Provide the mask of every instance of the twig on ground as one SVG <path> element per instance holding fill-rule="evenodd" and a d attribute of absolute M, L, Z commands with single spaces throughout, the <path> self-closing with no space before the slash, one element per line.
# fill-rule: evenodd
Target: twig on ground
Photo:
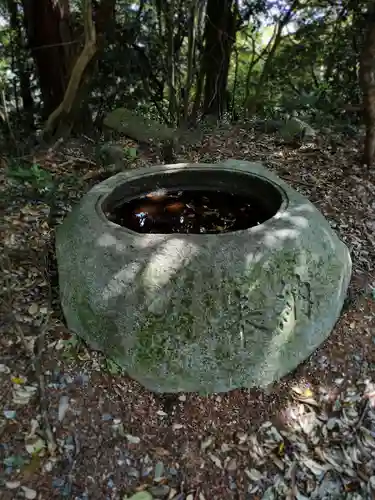
<path fill-rule="evenodd" d="M 315 185 L 311 183 L 309 183 L 296 179 L 292 177 L 288 177 L 280 175 L 278 176 L 288 182 L 293 182 L 297 184 L 303 185 L 307 187 L 311 188 L 315 187 Z"/>
<path fill-rule="evenodd" d="M 11 262 L 8 255 L 4 255 L 1 261 L 1 273 L 4 278 L 5 284 L 5 289 L 7 296 L 7 300 L 1 297 L 0 296 L 0 301 L 4 306 L 7 310 L 12 319 L 13 324 L 17 334 L 21 341 L 28 357 L 33 358 L 33 353 L 26 339 L 22 329 L 16 319 L 13 309 L 13 303 L 11 291 L 11 281 L 9 276 L 6 270 L 11 271 Z M 7 270 L 4 264 L 4 260 L 7 260 Z"/>
<path fill-rule="evenodd" d="M 37 378 L 39 386 L 39 401 L 41 414 L 44 427 L 45 436 L 47 440 L 48 450 L 53 457 L 57 448 L 57 445 L 53 433 L 49 420 L 48 415 L 48 410 L 46 394 L 45 387 L 45 383 L 44 376 L 41 369 L 40 357 L 35 364 L 35 371 Z M 43 346 L 44 344 L 44 335 L 43 337 Z M 38 337 L 42 339 L 42 336 Z"/>
<path fill-rule="evenodd" d="M 97 163 L 96 163 L 93 161 L 86 158 L 71 156 L 73 155 L 65 155 L 69 160 L 71 162 L 84 163 L 97 167 Z"/>
<path fill-rule="evenodd" d="M 74 162 L 74 160 L 70 158 L 69 159 L 61 163 L 59 163 L 59 167 L 60 169 L 73 166 Z"/>
<path fill-rule="evenodd" d="M 31 362 L 31 369 L 34 371 L 39 388 L 39 401 L 41 413 L 44 425 L 44 429 L 50 454 L 53 456 L 57 448 L 57 447 L 49 421 L 48 416 L 48 409 L 46 396 L 44 376 L 41 367 L 41 361 L 44 345 L 45 336 L 47 332 L 50 319 L 50 315 L 48 313 L 44 323 L 41 327 L 41 332 L 36 338 L 36 353 L 34 354 L 27 341 L 21 327 L 15 317 L 12 306 L 11 285 L 10 278 L 6 276 L 6 289 L 8 297 L 8 301 L 7 301 L 0 297 L 1 301 L 9 311 L 13 319 L 14 327 L 24 347 L 25 351 Z M 1 270 L 3 271 L 3 275 L 8 276 L 2 263 Z M 11 268 L 10 261 L 9 262 L 9 269 Z"/>
<path fill-rule="evenodd" d="M 83 138 L 87 140 L 87 141 L 93 143 L 94 145 L 95 141 L 95 140 L 91 138 L 86 135 L 82 135 Z"/>
<path fill-rule="evenodd" d="M 75 431 L 74 436 L 74 457 L 71 464 L 69 473 L 68 474 L 69 490 L 71 491 L 74 480 L 74 472 L 76 465 L 79 453 L 80 453 L 80 443 L 78 439 L 77 433 Z"/>
<path fill-rule="evenodd" d="M 298 493 L 296 481 L 296 474 L 297 466 L 296 462 L 294 462 L 290 470 L 290 475 L 291 485 L 290 489 L 288 493 L 287 500 L 293 500 L 297 497 Z"/>
<path fill-rule="evenodd" d="M 8 311 L 8 312 L 12 318 L 12 320 L 13 326 L 16 331 L 17 336 L 19 337 L 24 348 L 26 354 L 29 358 L 33 358 L 34 355 L 26 339 L 22 329 L 16 319 L 10 304 L 7 303 L 4 299 L 0 297 L 0 301 Z"/>
<path fill-rule="evenodd" d="M 49 156 L 54 152 L 63 144 L 64 140 L 64 138 L 60 137 L 62 138 L 57 139 L 57 141 L 49 148 L 47 152 L 47 156 Z"/>
<path fill-rule="evenodd" d="M 49 420 L 48 415 L 48 409 L 44 375 L 42 371 L 41 361 L 44 350 L 45 342 L 45 337 L 48 331 L 50 321 L 50 311 L 47 316 L 44 324 L 41 328 L 41 334 L 38 336 L 36 350 L 36 355 L 34 359 L 34 367 L 39 386 L 39 397 L 40 407 L 45 433 L 47 440 L 49 452 L 53 456 L 57 448 L 57 446 Z M 52 292 L 48 270 L 48 258 L 45 254 L 43 264 L 43 272 L 46 283 L 48 283 L 48 297 L 49 311 L 53 310 L 51 309 L 52 302 Z"/>
<path fill-rule="evenodd" d="M 355 427 L 357 429 L 359 429 L 361 426 L 368 410 L 370 405 L 370 401 L 371 400 L 367 399 L 361 414 L 359 419 Z"/>

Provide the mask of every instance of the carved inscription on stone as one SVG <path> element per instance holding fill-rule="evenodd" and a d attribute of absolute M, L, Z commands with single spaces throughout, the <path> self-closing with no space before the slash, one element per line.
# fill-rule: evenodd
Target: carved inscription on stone
<path fill-rule="evenodd" d="M 312 307 L 313 303 L 311 293 L 311 287 L 309 282 L 302 281 L 299 275 L 295 275 L 295 281 L 293 285 L 289 284 L 285 284 L 279 297 L 284 301 L 285 305 L 284 313 L 293 314 L 295 322 L 303 318 L 300 318 L 304 316 L 310 320 L 312 313 Z"/>
<path fill-rule="evenodd" d="M 304 318 L 310 319 L 312 315 L 313 300 L 312 300 L 310 283 L 302 280 L 300 276 L 296 274 L 292 283 L 281 282 L 279 290 L 275 297 L 271 307 L 265 309 L 251 310 L 251 293 L 249 298 L 244 295 L 241 296 L 240 303 L 240 323 L 242 332 L 253 330 L 267 332 L 271 335 L 275 330 L 280 332 L 286 329 L 292 329 L 296 322 Z M 269 297 L 264 296 L 264 303 L 270 304 Z"/>

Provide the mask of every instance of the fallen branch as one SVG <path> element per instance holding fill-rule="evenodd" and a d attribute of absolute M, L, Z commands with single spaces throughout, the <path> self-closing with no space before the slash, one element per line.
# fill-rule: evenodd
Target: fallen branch
<path fill-rule="evenodd" d="M 73 155 L 65 155 L 69 160 L 70 162 L 77 163 L 83 163 L 97 167 L 97 163 L 96 163 L 93 161 L 86 158 L 71 156 Z"/>

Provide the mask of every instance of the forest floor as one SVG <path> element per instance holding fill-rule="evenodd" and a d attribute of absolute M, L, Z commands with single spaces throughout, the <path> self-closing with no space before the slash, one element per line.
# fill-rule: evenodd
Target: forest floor
<path fill-rule="evenodd" d="M 357 164 L 360 143 L 353 139 L 340 140 L 334 147 L 324 139 L 311 147 L 293 148 L 281 143 L 272 135 L 254 136 L 254 132 L 238 127 L 225 127 L 204 137 L 199 144 L 181 151 L 177 161 L 214 162 L 230 158 L 262 161 L 318 206 L 351 250 L 353 262 L 353 275 L 349 295 L 340 319 L 328 341 L 292 374 L 266 390 L 236 390 L 226 394 L 203 397 L 196 394 L 180 394 L 174 409 L 168 410 L 160 399 L 123 374 L 101 354 L 89 349 L 66 330 L 58 303 L 56 272 L 53 251 L 53 227 L 92 184 L 97 167 L 82 144 L 57 152 L 52 150 L 30 160 L 50 171 L 59 184 L 53 219 L 47 202 L 31 197 L 6 175 L 7 161 L 3 159 L 0 176 L 2 194 L 0 212 L 4 214 L 0 247 L 1 276 L 0 303 L 0 497 L 4 500 L 19 498 L 97 500 L 134 498 L 138 500 L 163 499 L 187 500 L 262 499 L 375 499 L 375 493 L 375 203 L 375 172 L 365 173 Z M 155 155 L 143 153 L 133 164 L 156 163 Z"/>

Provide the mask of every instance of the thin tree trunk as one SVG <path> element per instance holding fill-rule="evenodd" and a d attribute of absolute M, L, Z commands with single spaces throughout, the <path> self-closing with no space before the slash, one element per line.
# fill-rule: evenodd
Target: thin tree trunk
<path fill-rule="evenodd" d="M 102 0 L 99 4 L 94 12 L 96 30 L 98 37 L 97 44 L 98 42 L 98 50 L 102 50 L 105 45 L 105 40 L 114 41 L 115 31 L 115 25 L 116 19 L 115 15 L 116 11 L 116 0 Z"/>
<path fill-rule="evenodd" d="M 363 107 L 364 121 L 366 129 L 366 133 L 363 156 L 363 163 L 369 168 L 374 165 L 375 161 L 375 1 L 371 2 L 365 20 L 365 27 L 366 33 L 362 52 L 360 60 L 360 80 L 363 99 Z"/>
<path fill-rule="evenodd" d="M 200 49 L 194 53 L 194 65 L 196 69 L 195 73 L 196 81 L 196 88 L 194 102 L 190 120 L 193 125 L 196 125 L 199 111 L 200 110 L 204 80 L 204 26 L 205 2 L 199 0 L 195 24 L 197 28 L 196 29 L 195 46 Z"/>
<path fill-rule="evenodd" d="M 274 55 L 276 51 L 279 46 L 282 39 L 282 33 L 283 29 L 290 21 L 292 17 L 294 12 L 297 8 L 299 4 L 299 0 L 294 0 L 292 4 L 284 16 L 280 21 L 277 28 L 273 43 L 263 67 L 262 72 L 258 81 L 257 86 L 254 97 L 247 107 L 250 114 L 255 114 L 256 110 L 258 104 L 270 71 Z"/>
<path fill-rule="evenodd" d="M 256 63 L 255 61 L 256 57 L 256 48 L 255 41 L 252 37 L 252 55 L 248 67 L 246 78 L 245 99 L 244 97 L 243 107 L 246 108 L 249 101 L 250 95 L 250 85 L 251 77 L 253 70 L 254 67 Z"/>
<path fill-rule="evenodd" d="M 178 120 L 178 107 L 176 95 L 175 61 L 174 36 L 174 24 L 175 4 L 174 0 L 171 0 L 171 2 L 166 4 L 164 12 L 167 43 L 167 73 L 166 78 L 168 86 L 169 110 L 170 119 L 171 123 L 176 124 Z"/>
<path fill-rule="evenodd" d="M 23 0 L 24 20 L 30 50 L 36 65 L 44 105 L 43 114 L 46 118 L 63 100 L 72 63 L 68 56 L 71 52 L 71 47 L 67 48 L 67 45 L 72 45 L 69 22 L 70 18 L 69 0 Z"/>
<path fill-rule="evenodd" d="M 20 86 L 20 90 L 23 108 L 23 112 L 27 119 L 28 125 L 32 128 L 34 120 L 33 113 L 34 103 L 31 90 L 31 82 L 30 73 L 27 68 L 27 64 L 25 60 L 25 42 L 16 1 L 14 0 L 8 0 L 7 4 L 10 15 L 10 25 L 12 29 L 12 33 L 14 34 L 14 59 L 15 67 L 13 70 L 18 76 Z M 15 96 L 17 104 L 18 106 L 18 96 Z"/>
<path fill-rule="evenodd" d="M 233 11 L 233 0 L 208 0 L 206 15 L 204 60 L 203 61 L 205 77 L 204 102 L 204 113 L 220 117 L 226 111 L 227 97 L 227 83 L 231 53 L 233 44 L 235 40 L 236 26 L 236 22 L 235 15 Z"/>
<path fill-rule="evenodd" d="M 95 64 L 98 53 L 104 49 L 108 36 L 112 35 L 111 26 L 114 22 L 115 4 L 115 0 L 101 0 L 100 4 L 95 4 L 96 8 L 95 17 L 96 23 L 92 22 L 94 18 L 91 0 L 83 0 L 82 5 L 82 11 L 84 30 L 84 45 L 80 54 L 75 58 L 73 67 L 68 74 L 69 79 L 63 98 L 59 104 L 49 116 L 45 126 L 44 133 L 47 137 L 52 137 L 55 139 L 61 136 L 67 137 L 72 131 L 79 132 L 83 129 L 93 125 L 92 116 L 87 104 L 87 96 L 90 90 L 91 79 L 95 68 Z"/>
<path fill-rule="evenodd" d="M 196 4 L 196 0 L 192 0 L 189 14 L 188 27 L 188 40 L 187 63 L 187 71 L 186 78 L 184 99 L 183 108 L 183 117 L 185 122 L 187 121 L 188 117 L 189 110 L 190 96 L 193 80 L 194 63 L 195 45 L 195 24 Z"/>
<path fill-rule="evenodd" d="M 239 57 L 238 50 L 235 49 L 235 59 L 234 78 L 232 92 L 232 96 L 230 105 L 231 119 L 236 121 L 238 114 L 236 110 L 236 105 L 235 98 L 237 89 L 238 77 L 239 61 Z"/>
<path fill-rule="evenodd" d="M 82 100 L 82 93 L 85 83 L 85 74 L 97 51 L 96 38 L 96 31 L 93 21 L 91 0 L 83 0 L 83 14 L 85 41 L 83 49 L 76 61 L 73 69 L 71 73 L 68 85 L 62 101 L 54 111 L 49 116 L 44 129 L 44 135 L 56 138 L 68 135 L 71 131 L 74 125 L 76 119 L 79 114 L 80 107 Z"/>

